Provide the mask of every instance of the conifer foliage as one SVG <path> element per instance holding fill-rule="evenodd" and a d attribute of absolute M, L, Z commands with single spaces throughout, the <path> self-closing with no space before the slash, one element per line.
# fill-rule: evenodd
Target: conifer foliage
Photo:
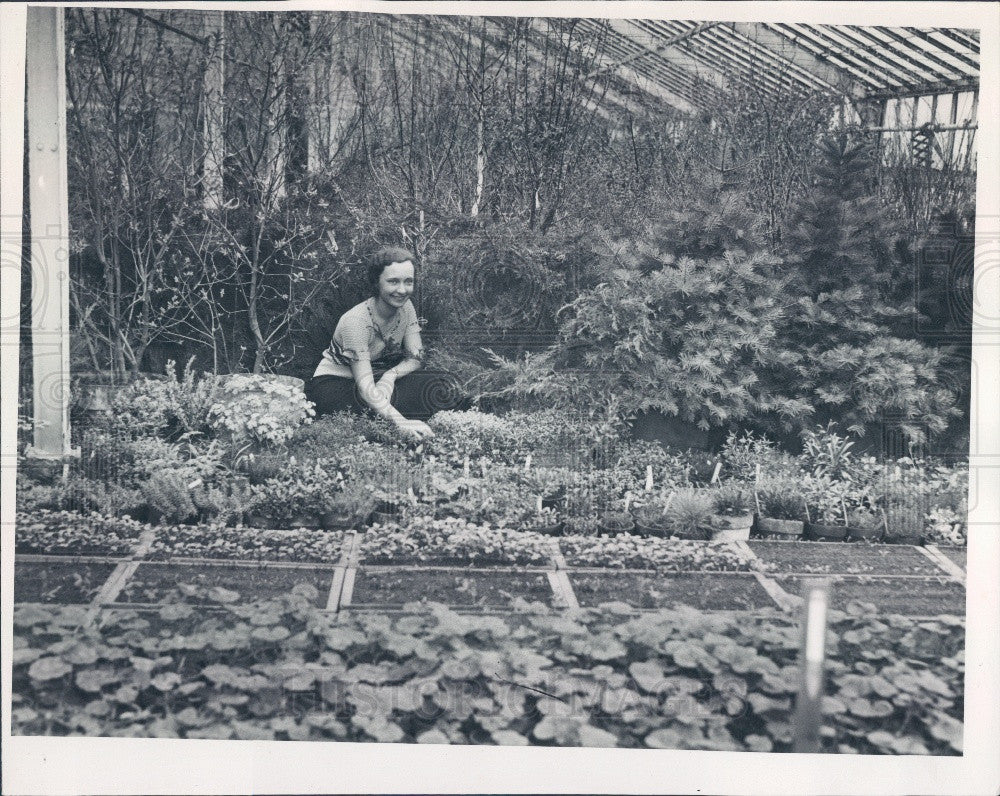
<path fill-rule="evenodd" d="M 622 414 L 654 410 L 690 421 L 705 429 L 737 422 L 790 433 L 832 418 L 858 434 L 887 416 L 913 438 L 943 430 L 954 410 L 952 394 L 940 383 L 941 357 L 935 350 L 897 333 L 913 309 L 898 297 L 908 267 L 876 201 L 865 188 L 871 162 L 865 149 L 842 135 L 825 139 L 815 181 L 793 215 L 781 254 L 768 251 L 761 225 L 740 191 L 705 185 L 698 200 L 678 210 L 666 212 L 635 239 L 610 241 L 603 280 L 562 309 L 559 339 L 548 351 L 517 362 L 496 359 L 507 385 L 500 393 L 570 406 L 595 407 L 615 398 Z"/>
<path fill-rule="evenodd" d="M 942 431 L 953 412 L 953 398 L 938 380 L 942 356 L 935 350 L 899 334 L 915 316 L 911 292 L 899 288 L 910 283 L 910 263 L 901 255 L 905 250 L 885 221 L 885 213 L 865 184 L 873 166 L 869 150 L 845 134 L 829 135 L 821 145 L 816 181 L 795 214 L 785 239 L 787 276 L 786 319 L 781 335 L 786 351 L 769 381 L 792 397 L 810 402 L 818 421 L 836 419 L 855 432 L 864 433 L 865 426 L 889 415 L 917 439 L 926 431 Z"/>

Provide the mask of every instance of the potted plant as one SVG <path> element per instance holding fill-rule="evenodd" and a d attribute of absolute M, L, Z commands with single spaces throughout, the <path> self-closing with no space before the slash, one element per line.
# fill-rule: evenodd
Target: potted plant
<path fill-rule="evenodd" d="M 343 530 L 352 529 L 365 523 L 374 508 L 374 499 L 371 494 L 357 487 L 352 486 L 326 496 L 320 518 L 322 527 L 328 530 Z"/>
<path fill-rule="evenodd" d="M 657 499 L 646 501 L 633 507 L 632 514 L 636 524 L 635 532 L 641 535 L 665 537 L 670 535 L 671 527 L 667 514 L 672 500 L 669 498 L 665 501 Z"/>
<path fill-rule="evenodd" d="M 559 511 L 565 507 L 567 494 L 567 485 L 570 480 L 570 474 L 565 469 L 552 467 L 538 467 L 534 469 L 520 474 L 519 479 L 530 493 L 541 497 L 543 508 L 550 508 Z"/>
<path fill-rule="evenodd" d="M 881 538 L 884 529 L 883 520 L 881 513 L 867 506 L 859 506 L 847 512 L 848 539 L 857 540 L 876 541 Z"/>
<path fill-rule="evenodd" d="M 562 532 L 563 526 L 556 511 L 550 508 L 543 508 L 539 510 L 535 509 L 524 513 L 520 524 L 521 530 L 550 535 L 558 535 Z"/>
<path fill-rule="evenodd" d="M 715 541 L 739 541 L 749 539 L 750 530 L 753 524 L 753 516 L 746 491 L 734 483 L 727 483 L 715 490 L 712 496 L 711 539 Z"/>
<path fill-rule="evenodd" d="M 805 477 L 806 489 L 806 509 L 807 520 L 805 528 L 805 538 L 814 541 L 844 541 L 847 537 L 846 512 L 844 504 L 844 497 L 848 488 L 844 481 L 834 480 L 829 475 L 820 474 Z"/>
<path fill-rule="evenodd" d="M 711 520 L 713 512 L 713 504 L 711 496 L 705 489 L 681 489 L 674 493 L 666 516 L 671 535 L 679 538 L 704 540 L 708 539 L 711 531 Z"/>
<path fill-rule="evenodd" d="M 398 522 L 402 514 L 406 501 L 402 496 L 380 490 L 375 492 L 374 507 L 371 516 L 371 521 L 383 525 Z"/>
<path fill-rule="evenodd" d="M 755 489 L 755 496 L 758 508 L 755 530 L 758 535 L 775 536 L 793 539 L 802 537 L 805 524 L 805 500 L 804 495 L 797 481 L 787 478 L 759 482 Z"/>
<path fill-rule="evenodd" d="M 615 535 L 623 533 L 630 533 L 634 531 L 636 526 L 632 515 L 624 511 L 610 511 L 600 515 L 598 530 L 600 534 L 607 535 Z"/>
<path fill-rule="evenodd" d="M 887 506 L 885 516 L 885 540 L 892 543 L 916 545 L 922 544 L 924 540 L 925 514 L 923 506 L 915 504 L 911 499 L 901 501 L 891 501 Z"/>

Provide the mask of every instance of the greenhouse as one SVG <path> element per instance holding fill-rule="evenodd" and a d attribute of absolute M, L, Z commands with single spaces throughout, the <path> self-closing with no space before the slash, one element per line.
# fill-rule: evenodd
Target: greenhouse
<path fill-rule="evenodd" d="M 950 27 L 302 11 L 30 7 L 27 22 L 12 732 L 16 735 L 355 741 L 923 755 L 962 755 L 980 30 Z M 828 630 L 821 675 L 800 644 L 804 624 Z"/>

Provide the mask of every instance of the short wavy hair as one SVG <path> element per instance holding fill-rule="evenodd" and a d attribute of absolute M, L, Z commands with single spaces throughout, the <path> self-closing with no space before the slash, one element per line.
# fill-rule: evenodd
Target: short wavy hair
<path fill-rule="evenodd" d="M 369 286 L 377 296 L 379 279 L 386 267 L 394 263 L 414 260 L 413 252 L 401 247 L 383 247 L 370 257 L 367 267 L 367 278 Z"/>

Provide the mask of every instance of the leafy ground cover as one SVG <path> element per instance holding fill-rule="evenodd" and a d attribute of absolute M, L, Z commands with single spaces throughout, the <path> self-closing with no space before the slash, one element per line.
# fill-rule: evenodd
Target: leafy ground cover
<path fill-rule="evenodd" d="M 115 563 L 104 563 L 69 561 L 49 561 L 45 562 L 19 561 L 15 565 L 14 588 L 14 602 L 33 602 L 70 604 L 91 602 L 115 568 Z"/>
<path fill-rule="evenodd" d="M 749 541 L 749 546 L 760 559 L 765 570 L 772 572 L 829 573 L 886 575 L 942 575 L 941 569 L 916 549 L 891 545 L 875 545 L 858 543 L 802 542 L 783 542 Z"/>
<path fill-rule="evenodd" d="M 361 604 L 400 607 L 407 603 L 426 601 L 464 607 L 510 607 L 517 599 L 548 605 L 552 603 L 552 592 L 546 574 L 498 570 L 487 572 L 478 571 L 400 570 L 367 570 L 362 568 L 356 576 L 351 605 Z"/>
<path fill-rule="evenodd" d="M 748 571 L 752 564 L 735 548 L 727 544 L 708 544 L 704 542 L 674 539 L 648 538 L 625 534 L 613 537 L 603 537 L 580 535 L 569 535 L 559 538 L 559 546 L 568 565 L 575 567 L 603 567 L 649 569 L 668 571 L 696 570 L 709 571 Z"/>
<path fill-rule="evenodd" d="M 251 600 L 264 599 L 286 593 L 299 584 L 308 584 L 317 592 L 319 601 L 324 605 L 333 575 L 333 569 L 259 566 L 152 564 L 142 564 L 125 585 L 117 599 L 120 603 L 138 602 L 147 603 L 168 602 L 183 598 L 199 604 L 231 602 L 245 595 Z"/>
<path fill-rule="evenodd" d="M 151 620 L 135 610 L 105 610 L 94 627 L 81 626 L 82 608 L 18 606 L 14 614 L 12 732 L 23 734 L 564 745 L 771 751 L 789 751 L 800 631 L 795 620 L 777 613 L 763 615 L 707 614 L 684 608 L 638 615 L 620 603 L 567 615 L 522 610 L 507 618 L 458 614 L 439 605 L 399 616 L 355 611 L 337 618 L 316 611 L 317 591 L 306 584 L 280 599 L 249 605 L 229 603 L 210 614 L 186 604 L 165 605 Z M 833 612 L 826 688 L 824 750 L 840 752 L 958 754 L 962 748 L 964 622 L 952 616 L 925 622 L 898 616 L 878 617 L 853 603 L 850 613 Z"/>
<path fill-rule="evenodd" d="M 340 531 L 292 530 L 260 530 L 238 526 L 233 528 L 215 525 L 201 526 L 173 526 L 158 527 L 148 555 L 150 559 L 185 558 L 256 559 L 274 561 L 326 562 L 337 563 L 340 558 L 345 534 Z"/>
<path fill-rule="evenodd" d="M 431 564 L 454 564 L 474 566 L 507 565 L 545 566 L 549 564 L 551 538 L 539 534 L 479 525 L 457 518 L 431 520 L 421 518 L 403 527 L 399 525 L 374 525 L 360 536 L 361 554 L 363 562 L 385 564 L 426 563 Z"/>
<path fill-rule="evenodd" d="M 615 574 L 570 572 L 569 576 L 579 603 L 586 607 L 596 607 L 602 604 L 619 601 L 631 607 L 646 609 L 665 608 L 683 605 L 705 610 L 754 610 L 773 607 L 774 603 L 753 576 L 729 575 L 722 577 L 705 577 L 694 574 L 676 573 L 666 577 L 633 573 L 627 575 Z"/>
<path fill-rule="evenodd" d="M 838 576 L 833 579 L 831 606 L 842 609 L 853 600 L 873 604 L 880 614 L 902 614 L 918 616 L 947 615 L 965 616 L 966 593 L 964 587 L 942 577 L 906 578 L 854 576 Z M 801 595 L 804 578 L 778 575 L 773 579 L 790 594 Z"/>
<path fill-rule="evenodd" d="M 68 511 L 54 511 L 36 508 L 30 512 L 18 512 L 16 516 L 15 549 L 17 553 L 27 553 L 57 555 L 92 555 L 127 556 L 137 544 L 142 531 L 148 527 L 132 519 L 108 517 L 95 513 L 89 515 Z"/>

